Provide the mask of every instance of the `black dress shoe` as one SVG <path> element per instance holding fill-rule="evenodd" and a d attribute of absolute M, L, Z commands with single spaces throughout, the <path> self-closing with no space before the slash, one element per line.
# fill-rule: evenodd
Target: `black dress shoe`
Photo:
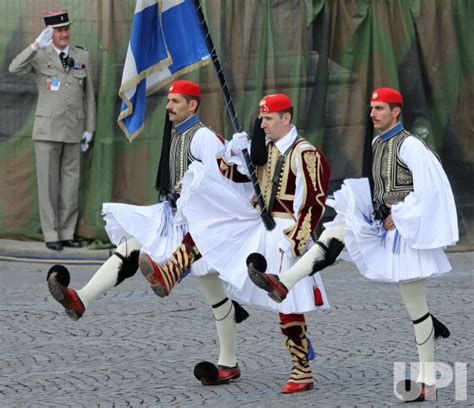
<path fill-rule="evenodd" d="M 63 245 L 62 242 L 58 241 L 54 241 L 50 242 L 46 242 L 45 244 L 48 249 L 52 250 L 59 251 L 63 249 Z"/>
<path fill-rule="evenodd" d="M 80 241 L 72 239 L 71 240 L 67 240 L 61 241 L 61 242 L 64 247 L 79 248 L 81 247 L 81 245 Z"/>

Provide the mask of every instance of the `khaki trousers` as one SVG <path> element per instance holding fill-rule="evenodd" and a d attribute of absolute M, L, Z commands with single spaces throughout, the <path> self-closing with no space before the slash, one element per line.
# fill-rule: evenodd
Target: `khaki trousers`
<path fill-rule="evenodd" d="M 68 143 L 34 140 L 35 149 L 40 217 L 42 230 L 45 242 L 60 241 L 73 239 L 78 217 L 78 200 L 80 172 L 80 143 Z"/>

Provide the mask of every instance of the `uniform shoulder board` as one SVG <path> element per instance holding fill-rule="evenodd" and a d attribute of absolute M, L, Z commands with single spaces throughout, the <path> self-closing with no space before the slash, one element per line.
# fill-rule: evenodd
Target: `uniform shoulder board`
<path fill-rule="evenodd" d="M 75 47 L 81 49 L 85 51 L 87 51 L 83 46 L 75 45 Z"/>

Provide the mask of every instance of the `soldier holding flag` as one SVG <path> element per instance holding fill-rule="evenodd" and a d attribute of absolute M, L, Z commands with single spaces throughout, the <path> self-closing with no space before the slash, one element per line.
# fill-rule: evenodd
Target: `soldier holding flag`
<path fill-rule="evenodd" d="M 213 172 L 196 162 L 191 164 L 183 180 L 183 189 L 178 210 L 187 221 L 193 241 L 183 242 L 193 251 L 184 252 L 179 248 L 167 262 L 156 262 L 147 254 L 140 254 L 140 268 L 157 294 L 161 296 L 168 295 L 190 265 L 197 259 L 203 259 L 220 273 L 221 278 L 230 284 L 229 293 L 233 298 L 279 312 L 281 330 L 291 357 L 293 367 L 287 382 L 280 390 L 284 393 L 302 392 L 313 388 L 313 377 L 309 362 L 313 352 L 308 336 L 304 313 L 328 305 L 321 279 L 317 277 L 317 288 L 313 289 L 313 280 L 309 278 L 299 283 L 288 299 L 280 304 L 266 297 L 264 292 L 253 285 L 246 273 L 246 258 L 251 252 L 260 251 L 266 254 L 270 265 L 284 274 L 306 250 L 314 230 L 323 213 L 330 175 L 330 168 L 322 152 L 298 135 L 296 128 L 292 125 L 293 109 L 290 98 L 284 94 L 273 94 L 263 98 L 259 105 L 261 123 L 259 132 L 255 133 L 251 148 L 255 161 L 259 155 L 262 159 L 256 166 L 257 178 L 262 190 L 264 202 L 276 223 L 276 227 L 269 232 L 261 220 L 259 210 L 252 205 L 252 194 L 242 194 L 237 190 L 239 181 L 250 185 L 241 151 L 249 146 L 246 132 L 235 133 L 219 163 L 221 171 L 227 178 Z"/>
<path fill-rule="evenodd" d="M 200 121 L 197 112 L 200 104 L 201 88 L 199 84 L 185 80 L 177 80 L 169 88 L 167 110 L 169 117 L 164 136 L 157 182 L 157 186 L 163 201 L 158 204 L 146 207 L 115 203 L 106 203 L 102 206 L 107 231 L 111 240 L 117 247 L 115 254 L 104 263 L 85 286 L 77 291 L 69 287 L 69 273 L 63 265 L 56 265 L 51 268 L 47 278 L 50 293 L 64 308 L 68 316 L 74 320 L 80 319 L 93 300 L 107 291 L 135 274 L 138 268 L 138 257 L 139 251 L 150 254 L 156 259 L 161 260 L 168 259 L 171 251 L 178 247 L 178 252 L 186 253 L 194 249 L 187 244 L 189 237 L 186 225 L 175 222 L 176 202 L 179 198 L 182 186 L 182 179 L 189 165 L 196 161 L 209 168 L 210 172 L 219 173 L 215 156 L 224 148 L 223 139 Z M 200 286 L 213 312 L 220 344 L 220 353 L 215 375 L 210 378 L 200 378 L 203 384 L 213 385 L 226 383 L 240 377 L 240 373 L 235 354 L 235 325 L 249 316 L 236 302 L 229 299 L 224 289 L 224 285 L 215 270 L 210 269 L 203 259 L 195 263 L 190 270 L 191 274 L 199 277 Z M 184 244 L 180 245 L 184 235 Z"/>

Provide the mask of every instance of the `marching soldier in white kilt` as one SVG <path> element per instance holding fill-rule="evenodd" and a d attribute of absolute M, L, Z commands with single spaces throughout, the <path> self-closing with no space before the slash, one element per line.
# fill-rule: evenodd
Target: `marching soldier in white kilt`
<path fill-rule="evenodd" d="M 180 197 L 183 177 L 191 163 L 198 162 L 218 173 L 216 156 L 224 147 L 224 139 L 199 121 L 198 111 L 201 95 L 201 86 L 193 81 L 179 80 L 171 84 L 168 95 L 167 116 L 156 186 L 160 194 L 161 202 L 150 206 L 139 206 L 116 203 L 104 203 L 102 211 L 106 224 L 106 230 L 112 243 L 117 246 L 116 253 L 104 263 L 85 286 L 77 291 L 69 286 L 69 273 L 63 265 L 54 265 L 48 273 L 48 285 L 51 295 L 63 306 L 68 316 L 74 320 L 81 318 L 94 299 L 133 276 L 138 269 L 138 261 L 139 253 L 157 261 L 163 261 L 177 253 L 181 259 L 193 260 L 194 249 L 189 239 L 188 226 L 176 219 L 176 203 Z M 235 339 L 236 325 L 248 316 L 245 310 L 236 302 L 228 298 L 224 285 L 216 271 L 211 269 L 202 258 L 191 266 L 187 265 L 182 272 L 197 276 L 203 292 L 215 318 L 220 347 L 217 365 L 207 362 L 198 364 L 195 371 L 196 376 L 203 384 L 211 385 L 225 384 L 240 377 L 240 372 L 235 353 Z M 204 366 L 205 376 L 199 373 Z"/>
<path fill-rule="evenodd" d="M 419 401 L 436 399 L 434 360 L 434 337 L 449 337 L 449 330 L 430 313 L 426 301 L 426 279 L 448 272 L 452 269 L 442 248 L 458 242 L 458 231 L 456 209 L 451 187 L 437 154 L 425 141 L 406 131 L 399 119 L 402 109 L 403 97 L 396 89 L 380 88 L 373 91 L 371 98 L 371 117 L 378 134 L 372 143 L 373 161 L 372 168 L 373 190 L 372 195 L 368 179 L 346 179 L 341 189 L 334 194 L 334 200 L 328 200 L 328 204 L 336 210 L 337 215 L 333 222 L 325 224 L 325 229 L 314 247 L 308 251 L 298 263 L 285 274 L 273 274 L 249 268 L 249 274 L 255 284 L 266 291 L 272 298 L 285 299 L 297 282 L 325 268 L 334 262 L 345 245 L 347 252 L 342 252 L 341 257 L 354 262 L 363 276 L 375 280 L 398 283 L 410 318 L 413 324 L 420 365 L 420 372 L 416 381 L 408 380 L 399 384 L 396 391 L 404 401 Z"/>
<path fill-rule="evenodd" d="M 307 326 L 304 313 L 329 306 L 320 277 L 303 279 L 283 303 L 278 303 L 268 298 L 263 291 L 253 285 L 246 273 L 246 261 L 249 254 L 256 251 L 266 254 L 271 267 L 280 269 L 284 274 L 305 251 L 312 240 L 312 234 L 324 211 L 326 195 L 330 176 L 330 168 L 322 152 L 298 135 L 296 128 L 291 122 L 293 117 L 293 107 L 290 98 L 284 94 L 266 95 L 260 102 L 259 111 L 261 122 L 257 127 L 251 147 L 258 181 L 262 190 L 264 202 L 275 221 L 276 226 L 272 231 L 267 230 L 260 216 L 260 210 L 252 200 L 253 192 L 241 152 L 250 146 L 245 132 L 235 134 L 218 162 L 222 175 L 211 171 L 197 162 L 192 163 L 183 179 L 183 188 L 177 211 L 186 221 L 191 235 L 183 244 L 194 250 L 183 252 L 181 246 L 167 262 L 155 262 L 146 254 L 140 254 L 140 269 L 159 296 L 167 296 L 191 263 L 200 258 L 219 272 L 222 279 L 229 284 L 228 291 L 234 299 L 269 309 L 278 313 L 281 331 L 290 354 L 292 369 L 286 382 L 280 389 L 287 394 L 307 391 L 313 388 L 313 376 L 309 361 L 314 355 L 307 331 Z"/>

